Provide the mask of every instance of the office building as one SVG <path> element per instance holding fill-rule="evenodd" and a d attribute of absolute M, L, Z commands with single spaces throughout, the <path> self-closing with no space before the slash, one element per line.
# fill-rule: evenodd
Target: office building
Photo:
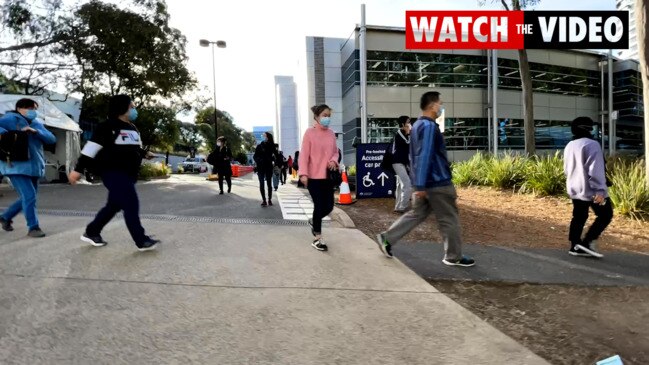
<path fill-rule="evenodd" d="M 277 131 L 276 142 L 279 143 L 279 147 L 286 157 L 290 156 L 294 156 L 295 152 L 299 150 L 301 136 L 298 119 L 297 106 L 297 88 L 292 76 L 275 76 L 276 121 L 275 130 Z"/>

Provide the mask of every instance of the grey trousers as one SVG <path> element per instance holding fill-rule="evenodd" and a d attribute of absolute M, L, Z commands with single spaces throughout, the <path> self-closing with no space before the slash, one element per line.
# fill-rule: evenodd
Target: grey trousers
<path fill-rule="evenodd" d="M 398 163 L 400 164 L 393 164 L 392 166 L 396 173 L 396 189 L 395 196 L 396 200 L 395 205 L 395 211 L 404 211 L 408 208 L 410 204 L 410 200 L 412 193 L 411 181 L 406 168 L 404 164 Z"/>
<path fill-rule="evenodd" d="M 462 252 L 461 229 L 459 224 L 458 209 L 456 203 L 457 195 L 454 185 L 444 186 L 444 187 L 433 188 L 426 190 L 427 198 L 418 198 L 413 195 L 413 209 L 402 216 L 384 233 L 385 237 L 389 243 L 393 245 L 397 243 L 406 235 L 417 226 L 423 222 L 432 212 L 435 215 L 439 229 L 443 237 L 445 253 L 445 259 L 454 261 L 462 258 Z"/>

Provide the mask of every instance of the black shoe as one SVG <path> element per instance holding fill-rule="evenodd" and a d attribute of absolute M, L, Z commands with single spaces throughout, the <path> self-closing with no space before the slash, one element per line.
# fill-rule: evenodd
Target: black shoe
<path fill-rule="evenodd" d="M 273 204 L 272 200 L 269 199 L 268 201 L 268 205 L 271 206 L 273 206 Z"/>
<path fill-rule="evenodd" d="M 592 247 L 590 243 L 584 243 L 580 244 L 576 244 L 575 249 L 581 250 L 596 258 L 602 258 L 605 256 L 604 255 L 598 252 Z"/>
<path fill-rule="evenodd" d="M 220 191 L 219 195 L 224 195 L 224 192 L 222 191 Z"/>
<path fill-rule="evenodd" d="M 230 193 L 231 193 L 231 187 L 229 187 L 227 192 Z"/>
<path fill-rule="evenodd" d="M 391 244 L 388 242 L 383 233 L 381 233 L 376 236 L 376 242 L 378 243 L 379 247 L 386 257 L 391 258 L 393 258 L 393 255 L 391 251 Z"/>
<path fill-rule="evenodd" d="M 0 224 L 3 230 L 6 231 L 12 231 L 14 230 L 12 226 L 13 221 L 4 219 L 5 218 L 0 217 Z"/>
<path fill-rule="evenodd" d="M 160 243 L 160 240 L 157 240 L 150 237 L 147 237 L 145 241 L 137 245 L 139 251 L 141 252 L 153 250 L 156 248 L 158 243 Z"/>
<path fill-rule="evenodd" d="M 328 247 L 327 246 L 322 239 L 317 239 L 313 241 L 312 246 L 313 247 L 317 250 L 322 251 L 328 251 Z"/>
<path fill-rule="evenodd" d="M 88 243 L 92 245 L 92 246 L 99 247 L 105 246 L 108 243 L 104 241 L 100 235 L 94 236 L 90 236 L 86 233 L 85 233 L 79 238 L 83 241 Z"/>
<path fill-rule="evenodd" d="M 266 201 L 263 201 L 261 204 L 262 207 L 266 207 L 268 205 Z"/>
<path fill-rule="evenodd" d="M 35 227 L 37 228 L 32 229 L 28 232 L 28 236 L 34 238 L 41 238 L 46 236 L 46 235 L 39 227 Z"/>
<path fill-rule="evenodd" d="M 461 259 L 453 261 L 445 259 L 443 261 L 444 265 L 452 266 L 471 267 L 475 265 L 475 260 L 471 259 L 473 258 L 465 257 L 463 256 Z"/>
<path fill-rule="evenodd" d="M 572 256 L 583 257 L 593 257 L 588 253 L 580 249 L 577 249 L 574 245 L 568 252 L 568 254 Z"/>

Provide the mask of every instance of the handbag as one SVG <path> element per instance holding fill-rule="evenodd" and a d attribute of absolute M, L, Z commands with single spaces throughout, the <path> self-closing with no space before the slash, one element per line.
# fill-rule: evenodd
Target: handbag
<path fill-rule="evenodd" d="M 327 169 L 327 180 L 329 180 L 332 184 L 334 188 L 336 188 L 341 185 L 342 181 L 342 176 L 338 168 L 337 168 L 333 170 Z"/>
<path fill-rule="evenodd" d="M 28 161 L 29 159 L 29 153 L 28 146 L 29 144 L 27 132 L 21 131 L 8 131 L 0 136 L 0 160 L 5 162 L 11 166 L 11 162 Z"/>

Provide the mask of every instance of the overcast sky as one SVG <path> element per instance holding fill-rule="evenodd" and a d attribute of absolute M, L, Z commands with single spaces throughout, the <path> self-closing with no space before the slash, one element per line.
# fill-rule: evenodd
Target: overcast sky
<path fill-rule="evenodd" d="M 348 38 L 360 20 L 360 3 L 366 3 L 367 24 L 404 27 L 405 10 L 459 10 L 500 9 L 500 1 L 486 1 L 487 6 L 480 8 L 477 0 L 364 0 L 282 0 L 210 1 L 188 0 L 167 0 L 172 25 L 182 31 L 188 40 L 189 69 L 195 73 L 201 85 L 209 88 L 210 96 L 213 89 L 211 49 L 198 46 L 201 38 L 227 41 L 227 49 L 216 49 L 217 107 L 230 113 L 240 127 L 250 131 L 253 126 L 275 125 L 274 75 L 293 75 L 298 81 L 307 72 L 304 63 L 306 49 L 305 36 L 316 36 Z M 536 10 L 615 10 L 615 0 L 542 0 Z M 303 119 L 307 118 L 308 106 L 304 105 L 299 115 Z M 303 85 L 298 85 L 298 90 L 307 90 Z M 306 95 L 299 94 L 299 98 L 306 99 Z"/>

